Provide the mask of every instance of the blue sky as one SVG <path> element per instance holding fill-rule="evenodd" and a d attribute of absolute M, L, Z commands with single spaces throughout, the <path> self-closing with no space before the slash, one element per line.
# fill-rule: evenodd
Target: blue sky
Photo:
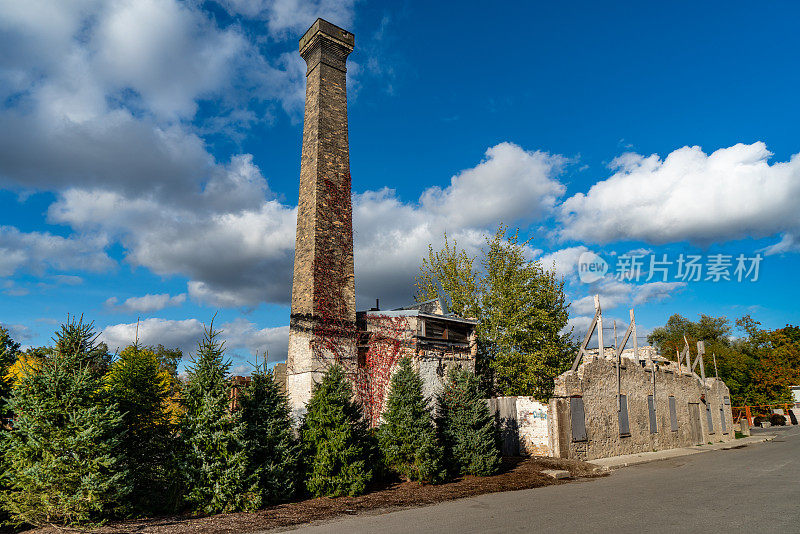
<path fill-rule="evenodd" d="M 439 244 L 444 230 L 476 255 L 486 234 L 505 221 L 529 240 L 530 255 L 556 267 L 567 281 L 576 331 L 589 322 L 592 294 L 600 293 L 606 316 L 625 325 L 628 307 L 635 306 L 641 334 L 665 322 L 670 314 L 752 315 L 769 328 L 800 322 L 795 277 L 800 249 L 800 154 L 798 104 L 800 37 L 795 28 L 800 8 L 792 2 L 596 3 L 373 2 L 300 0 L 12 2 L 0 0 L 0 201 L 0 320 L 26 345 L 44 344 L 67 314 L 85 314 L 113 348 L 131 342 L 137 318 L 142 341 L 192 349 L 203 327 L 215 314 L 241 372 L 254 353 L 268 351 L 273 362 L 285 358 L 304 93 L 304 65 L 297 52 L 297 40 L 318 15 L 356 34 L 356 48 L 349 60 L 349 118 L 354 202 L 357 292 L 360 308 L 379 298 L 386 307 L 411 301 L 414 275 L 429 242 Z M 632 251 L 645 261 L 691 255 L 761 257 L 758 281 L 686 281 L 675 276 L 620 280 L 615 277 L 618 258 Z M 593 284 L 581 283 L 576 266 L 581 255 L 592 251 L 608 261 L 611 271 Z"/>

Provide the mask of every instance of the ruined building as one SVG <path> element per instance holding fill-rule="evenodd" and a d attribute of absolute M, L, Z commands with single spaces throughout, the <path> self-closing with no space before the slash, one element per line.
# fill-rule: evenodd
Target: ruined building
<path fill-rule="evenodd" d="M 307 65 L 307 79 L 288 355 L 286 369 L 286 387 L 293 415 L 299 417 L 310 397 L 313 383 L 320 380 L 327 367 L 334 363 L 341 364 L 372 423 L 380 414 L 391 374 L 399 359 L 405 355 L 412 356 L 423 377 L 427 394 L 433 394 L 441 385 L 449 365 L 474 366 L 474 322 L 448 314 L 437 301 L 394 311 L 372 310 L 356 315 L 354 273 L 352 215 L 346 89 L 346 61 L 355 44 L 353 34 L 321 19 L 317 20 L 300 40 L 299 51 Z"/>
<path fill-rule="evenodd" d="M 356 382 L 356 394 L 363 404 L 367 418 L 372 425 L 379 423 L 388 391 L 392 371 L 402 357 L 410 356 L 423 381 L 423 395 L 433 399 L 441 390 L 450 368 L 459 367 L 474 370 L 477 347 L 475 329 L 478 321 L 462 318 L 448 312 L 441 300 L 433 300 L 394 310 L 374 309 L 357 313 L 357 328 L 359 333 L 358 356 L 358 365 L 361 375 Z"/>

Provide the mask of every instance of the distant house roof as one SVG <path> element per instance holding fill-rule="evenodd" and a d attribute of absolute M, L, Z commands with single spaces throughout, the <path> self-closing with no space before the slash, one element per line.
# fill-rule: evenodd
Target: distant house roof
<path fill-rule="evenodd" d="M 392 311 L 413 310 L 418 310 L 424 313 L 439 315 L 449 315 L 449 310 L 446 303 L 440 298 L 436 298 L 431 300 L 415 303 L 406 307 L 397 308 Z"/>

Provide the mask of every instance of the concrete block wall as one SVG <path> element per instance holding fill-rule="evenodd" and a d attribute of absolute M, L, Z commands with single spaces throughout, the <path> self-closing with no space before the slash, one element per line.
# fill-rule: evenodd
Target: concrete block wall
<path fill-rule="evenodd" d="M 532 455 L 543 456 L 552 456 L 549 440 L 549 406 L 530 397 L 520 396 L 508 396 L 491 398 L 487 400 L 490 410 L 497 417 L 500 428 L 502 443 L 502 452 L 504 456 Z"/>
<path fill-rule="evenodd" d="M 651 433 L 648 403 L 648 396 L 653 394 L 653 373 L 648 365 L 624 357 L 620 369 L 621 394 L 627 397 L 630 436 L 621 436 L 618 418 L 617 383 L 616 361 L 594 357 L 581 364 L 575 372 L 569 371 L 556 378 L 554 394 L 549 407 L 549 443 L 551 452 L 554 456 L 587 460 L 598 458 L 726 441 L 735 439 L 728 387 L 720 380 L 711 378 L 703 384 L 700 379 L 686 372 L 679 374 L 674 370 L 657 368 L 655 372 L 655 396 L 656 431 Z M 586 439 L 577 441 L 573 436 L 570 397 L 582 398 Z M 670 396 L 675 398 L 677 430 L 671 428 L 669 401 Z M 708 425 L 707 406 L 710 410 L 712 426 Z M 725 429 L 721 426 L 725 417 Z"/>

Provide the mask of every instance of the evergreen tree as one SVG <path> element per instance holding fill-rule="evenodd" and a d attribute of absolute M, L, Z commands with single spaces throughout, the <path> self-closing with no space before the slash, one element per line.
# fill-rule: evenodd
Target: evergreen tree
<path fill-rule="evenodd" d="M 500 466 L 501 459 L 499 438 L 493 417 L 482 394 L 477 376 L 468 370 L 452 369 L 449 374 L 443 392 L 438 396 L 437 425 L 441 439 L 445 448 L 445 454 L 448 466 L 454 473 L 484 476 L 496 473 Z"/>
<path fill-rule="evenodd" d="M 37 525 L 52 524 L 82 524 L 108 517 L 119 503 L 124 502 L 131 488 L 125 483 L 128 478 L 119 456 L 119 437 L 122 431 L 122 418 L 115 403 L 108 397 L 97 374 L 87 365 L 92 351 L 96 349 L 92 325 L 72 320 L 56 333 L 55 350 L 43 361 L 39 370 L 25 375 L 14 389 L 9 406 L 16 415 L 13 430 L 6 435 L 4 446 L 5 467 L 4 480 L 9 489 L 3 492 L 2 501 L 14 522 Z"/>
<path fill-rule="evenodd" d="M 124 349 L 106 377 L 109 392 L 120 408 L 125 431 L 121 438 L 121 453 L 132 489 L 128 510 L 137 515 L 142 515 L 169 512 L 175 510 L 176 500 L 175 440 L 168 407 L 171 375 L 162 365 L 157 355 L 151 350 L 142 348 L 135 344 Z"/>
<path fill-rule="evenodd" d="M 189 380 L 183 396 L 186 410 L 181 423 L 181 435 L 183 439 L 184 455 L 182 466 L 187 492 L 185 499 L 190 511 L 199 514 L 210 514 L 253 509 L 257 506 L 257 489 L 252 476 L 248 475 L 247 455 L 245 447 L 246 430 L 239 411 L 231 413 L 229 406 L 230 385 L 227 376 L 232 362 L 224 359 L 224 347 L 217 339 L 219 332 L 214 330 L 212 325 L 206 331 L 188 370 Z"/>
<path fill-rule="evenodd" d="M 299 447 L 294 435 L 287 399 L 280 391 L 271 373 L 260 367 L 251 375 L 251 380 L 241 398 L 241 416 L 245 424 L 245 439 L 250 473 L 254 476 L 258 489 L 259 502 L 258 507 L 289 501 L 298 492 L 299 468 Z"/>
<path fill-rule="evenodd" d="M 11 392 L 14 379 L 11 369 L 16 362 L 17 356 L 19 351 L 20 345 L 12 339 L 8 331 L 0 325 L 0 444 L 4 439 L 3 433 L 10 428 L 12 414 L 8 406 L 9 399 Z M 0 455 L 0 473 L 6 471 L 5 459 Z M 7 515 L 0 507 L 0 524 L 8 519 Z M 0 480 L 0 492 L 7 489 L 2 480 Z"/>
<path fill-rule="evenodd" d="M 7 402 L 10 395 L 13 382 L 13 377 L 10 372 L 18 356 L 20 345 L 12 339 L 8 330 L 0 325 L 0 430 L 2 430 L 3 425 L 10 416 L 10 412 L 7 406 Z"/>
<path fill-rule="evenodd" d="M 378 440 L 388 468 L 408 480 L 436 483 L 442 482 L 446 477 L 443 461 L 443 449 L 438 442 L 427 400 L 423 396 L 422 388 L 423 384 L 419 374 L 413 369 L 410 357 L 400 360 L 399 368 L 392 376 L 386 410 L 383 415 L 383 422 L 378 431 Z"/>
<path fill-rule="evenodd" d="M 76 355 L 76 363 L 81 366 L 85 366 L 94 374 L 99 377 L 103 376 L 110 368 L 114 356 L 109 353 L 107 345 L 102 342 L 97 342 L 98 335 L 94 331 L 94 323 L 84 323 L 82 315 L 78 320 L 74 316 L 61 326 L 61 331 L 57 334 L 52 352 L 56 353 Z"/>
<path fill-rule="evenodd" d="M 337 364 L 327 370 L 321 382 L 314 384 L 304 420 L 300 428 L 300 434 L 306 486 L 309 492 L 316 496 L 358 495 L 365 491 L 375 472 L 371 458 L 372 446 L 360 406 L 353 402 L 351 388 L 345 377 L 343 369 Z"/>

